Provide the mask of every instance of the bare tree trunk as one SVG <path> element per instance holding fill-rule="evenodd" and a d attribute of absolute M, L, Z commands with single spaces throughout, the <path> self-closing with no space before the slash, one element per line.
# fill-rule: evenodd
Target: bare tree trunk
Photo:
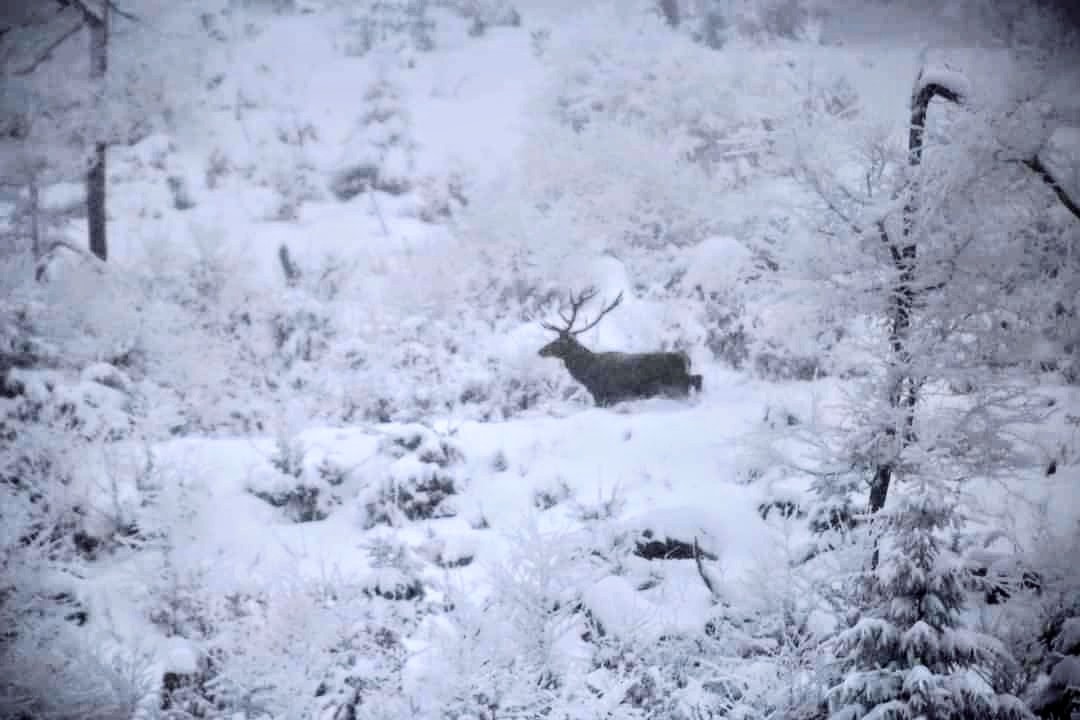
<path fill-rule="evenodd" d="M 37 173 L 31 170 L 28 183 L 30 232 L 32 255 L 35 265 L 41 257 L 43 252 L 41 234 L 40 201 L 40 191 Z"/>
<path fill-rule="evenodd" d="M 87 210 L 90 252 L 103 261 L 107 260 L 106 166 L 107 150 L 105 139 L 99 136 L 94 142 L 94 156 L 86 177 Z M 90 32 L 90 81 L 97 95 L 98 119 L 102 119 L 104 84 L 107 71 L 109 16 L 110 4 L 106 1 L 102 6 L 100 17 L 91 12 L 84 12 L 84 17 Z"/>

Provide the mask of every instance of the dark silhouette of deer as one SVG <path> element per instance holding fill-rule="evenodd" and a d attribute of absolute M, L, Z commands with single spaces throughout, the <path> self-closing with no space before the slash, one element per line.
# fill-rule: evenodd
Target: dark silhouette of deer
<path fill-rule="evenodd" d="M 676 397 L 686 397 L 692 388 L 702 391 L 702 375 L 690 374 L 690 358 L 683 352 L 661 352 L 636 354 L 615 352 L 593 352 L 580 343 L 576 337 L 596 326 L 604 317 L 621 303 L 622 293 L 602 309 L 596 318 L 583 327 L 575 329 L 574 325 L 583 306 L 596 297 L 597 290 L 590 288 L 575 296 L 571 291 L 569 298 L 570 316 L 558 311 L 566 327 L 560 327 L 544 322 L 541 326 L 559 336 L 539 350 L 539 356 L 560 358 L 572 377 L 587 388 L 598 406 L 609 406 L 620 401 L 662 395 Z"/>

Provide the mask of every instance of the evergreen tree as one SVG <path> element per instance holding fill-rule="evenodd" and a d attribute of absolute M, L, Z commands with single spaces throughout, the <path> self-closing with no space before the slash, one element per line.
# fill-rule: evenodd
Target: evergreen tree
<path fill-rule="evenodd" d="M 963 568 L 960 558 L 945 542 L 945 535 L 959 525 L 954 492 L 929 470 L 918 473 L 894 486 L 894 502 L 875 516 L 872 534 L 876 538 L 878 566 L 857 578 L 854 596 L 863 607 L 857 620 L 839 635 L 841 682 L 830 691 L 830 717 L 835 720 L 878 719 L 981 720 L 1029 718 L 1032 714 L 1018 698 L 1000 689 L 1014 662 L 999 641 L 961 626 L 961 613 L 964 605 Z"/>

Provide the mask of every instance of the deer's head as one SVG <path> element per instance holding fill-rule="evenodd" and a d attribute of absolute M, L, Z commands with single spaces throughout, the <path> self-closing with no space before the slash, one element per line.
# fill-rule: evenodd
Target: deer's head
<path fill-rule="evenodd" d="M 577 336 L 595 327 L 603 317 L 620 304 L 622 297 L 622 292 L 610 303 L 603 308 L 596 318 L 581 328 L 574 328 L 579 312 L 583 306 L 596 297 L 597 291 L 592 287 L 576 295 L 572 291 L 569 296 L 570 312 L 569 317 L 560 309 L 559 314 L 565 325 L 561 327 L 541 321 L 541 326 L 548 330 L 556 333 L 557 337 L 539 350 L 539 356 L 544 357 L 553 357 L 564 359 L 576 354 L 591 352 L 578 341 Z"/>

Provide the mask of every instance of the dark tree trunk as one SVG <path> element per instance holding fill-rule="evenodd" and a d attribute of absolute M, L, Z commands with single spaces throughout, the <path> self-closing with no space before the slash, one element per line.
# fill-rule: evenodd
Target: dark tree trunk
<path fill-rule="evenodd" d="M 43 245 L 41 235 L 40 200 L 40 191 L 38 177 L 35 171 L 31 171 L 28 188 L 29 214 L 32 256 L 35 263 L 41 258 L 43 251 Z"/>
<path fill-rule="evenodd" d="M 103 261 L 107 260 L 106 197 L 106 150 L 105 143 L 97 142 L 95 146 L 95 155 L 93 163 L 87 174 L 87 204 L 89 239 L 89 248 L 92 253 Z"/>
<path fill-rule="evenodd" d="M 107 144 L 100 135 L 95 141 L 93 157 L 86 178 L 86 187 L 89 245 L 90 252 L 103 261 L 107 260 L 106 168 Z M 102 5 L 100 17 L 90 12 L 84 12 L 84 18 L 90 32 L 90 80 L 97 97 L 99 121 L 103 115 L 100 108 L 103 104 L 104 82 L 107 70 L 107 61 L 109 18 L 109 3 L 105 1 Z"/>
<path fill-rule="evenodd" d="M 892 289 L 888 313 L 890 346 L 895 372 L 889 391 L 889 406 L 901 418 L 899 426 L 887 425 L 882 434 L 895 445 L 885 458 L 879 459 L 873 470 L 869 501 L 869 513 L 876 513 L 884 507 L 897 461 L 902 451 L 915 441 L 914 420 L 920 380 L 913 371 L 908 339 L 917 292 L 915 286 L 918 249 L 912 235 L 920 189 L 916 170 L 921 163 L 927 111 L 932 98 L 939 97 L 954 103 L 960 102 L 960 97 L 950 89 L 938 84 L 918 85 L 912 101 L 909 137 L 909 166 L 913 171 L 907 192 L 908 198 L 903 209 L 902 236 L 897 243 L 890 236 L 883 221 L 877 224 L 879 235 L 888 248 L 897 276 L 896 282 Z M 876 567 L 878 557 L 875 550 L 873 563 Z"/>

